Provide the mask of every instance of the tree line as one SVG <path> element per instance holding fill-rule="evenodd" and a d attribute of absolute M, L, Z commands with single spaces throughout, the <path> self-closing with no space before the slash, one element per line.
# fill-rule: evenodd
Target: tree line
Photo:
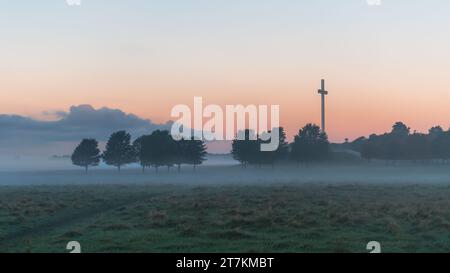
<path fill-rule="evenodd" d="M 175 141 L 168 131 L 156 130 L 152 134 L 142 136 L 131 142 L 131 135 L 125 131 L 114 132 L 110 137 L 103 153 L 99 150 L 97 139 L 84 139 L 75 149 L 71 158 L 74 165 L 84 167 L 87 173 L 89 167 L 97 166 L 102 159 L 105 164 L 117 167 L 119 173 L 123 166 L 133 163 L 140 163 L 143 172 L 148 168 L 154 168 L 157 173 L 161 166 L 169 169 L 176 166 L 180 173 L 182 165 L 192 165 L 194 170 L 206 160 L 206 146 L 203 141 L 192 138 Z M 450 164 L 450 129 L 445 131 L 439 126 L 431 128 L 427 134 L 414 132 L 402 122 L 397 122 L 393 126 L 391 131 L 380 135 L 372 134 L 369 138 L 361 137 L 350 143 L 346 142 L 344 147 L 361 153 L 361 157 L 369 161 L 374 159 L 390 161 L 409 160 L 414 162 L 421 161 L 440 160 L 444 163 Z M 299 130 L 292 143 L 288 143 L 284 129 L 279 127 L 279 144 L 277 150 L 270 152 L 261 151 L 261 144 L 271 142 L 249 130 L 243 130 L 245 137 L 233 140 L 231 153 L 234 159 L 240 162 L 244 168 L 250 165 L 269 165 L 273 166 L 278 162 L 296 162 L 297 164 L 323 160 L 330 158 L 331 150 L 327 135 L 316 124 L 308 124 Z"/>
<path fill-rule="evenodd" d="M 440 160 L 444 163 L 450 163 L 450 130 L 445 131 L 439 126 L 432 127 L 427 134 L 412 132 L 410 128 L 402 122 L 398 122 L 393 125 L 391 132 L 380 135 L 373 134 L 369 138 L 361 137 L 350 144 L 351 148 L 361 153 L 361 156 L 369 161 L 373 159 L 391 161 L 408 160 L 414 162 L 421 161 Z"/>
<path fill-rule="evenodd" d="M 93 167 L 98 166 L 101 161 L 108 165 L 116 167 L 120 173 L 122 166 L 134 163 L 139 163 L 144 173 L 147 167 L 153 167 L 157 173 L 160 167 L 167 167 L 169 171 L 171 167 L 177 166 L 180 173 L 182 164 L 193 165 L 194 170 L 206 160 L 206 147 L 204 142 L 193 138 L 188 140 L 183 139 L 179 141 L 175 141 L 168 131 L 156 130 L 152 134 L 141 136 L 131 143 L 131 135 L 125 131 L 119 131 L 112 134 L 109 139 L 106 145 L 105 151 L 102 154 L 98 146 L 98 141 L 94 139 L 83 139 L 80 144 L 76 147 L 71 157 L 72 163 L 77 166 L 83 167 L 87 173 L 89 167 Z"/>
<path fill-rule="evenodd" d="M 245 167 L 250 164 L 257 165 L 269 164 L 273 166 L 276 162 L 283 161 L 293 161 L 299 163 L 305 163 L 327 159 L 330 153 L 330 145 L 326 133 L 322 132 L 319 126 L 312 124 L 308 124 L 299 130 L 292 143 L 287 143 L 286 135 L 283 127 L 279 128 L 279 144 L 278 149 L 272 152 L 262 152 L 259 145 L 264 142 L 263 138 L 259 135 L 255 137 L 254 132 L 250 130 L 244 130 L 245 140 L 241 140 L 235 139 L 232 143 L 232 152 L 233 158 L 241 163 Z M 251 139 L 256 139 L 256 141 L 249 140 Z"/>
<path fill-rule="evenodd" d="M 156 172 L 162 167 L 173 168 L 175 165 L 180 173 L 182 164 L 192 165 L 194 170 L 206 160 L 206 144 L 201 140 L 193 139 L 183 139 L 179 141 L 175 141 L 168 131 L 156 130 L 152 134 L 142 136 L 131 142 L 131 135 L 125 131 L 119 131 L 111 134 L 103 154 L 98 147 L 98 141 L 94 139 L 83 139 L 75 149 L 71 157 L 73 165 L 85 168 L 86 173 L 90 167 L 98 166 L 101 161 L 108 165 L 116 167 L 120 171 L 123 166 L 134 163 L 140 163 L 143 172 L 149 167 L 154 167 Z M 260 136 L 255 136 L 252 130 L 244 130 L 245 137 L 243 140 L 237 138 L 233 140 L 231 153 L 234 159 L 238 161 L 245 167 L 249 165 L 270 165 L 274 166 L 276 162 L 289 160 L 299 163 L 322 160 L 327 158 L 330 152 L 330 147 L 327 135 L 316 124 L 308 124 L 300 130 L 292 143 L 288 143 L 284 129 L 279 127 L 279 144 L 277 150 L 270 152 L 263 152 L 260 148 L 262 143 L 269 143 L 271 139 L 265 140 Z"/>

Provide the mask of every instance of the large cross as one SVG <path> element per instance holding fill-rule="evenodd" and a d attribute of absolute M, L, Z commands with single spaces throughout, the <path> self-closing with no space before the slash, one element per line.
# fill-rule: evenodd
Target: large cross
<path fill-rule="evenodd" d="M 321 108 L 322 116 L 322 132 L 326 133 L 325 120 L 325 96 L 328 95 L 328 91 L 325 90 L 325 81 L 323 78 L 321 81 L 321 89 L 318 90 L 318 93 L 321 94 L 321 104 L 322 110 Z"/>

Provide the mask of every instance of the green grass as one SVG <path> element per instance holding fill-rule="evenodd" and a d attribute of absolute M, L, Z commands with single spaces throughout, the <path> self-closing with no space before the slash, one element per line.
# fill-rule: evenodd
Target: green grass
<path fill-rule="evenodd" d="M 383 252 L 450 252 L 450 185 L 392 185 L 358 184 L 344 185 L 314 184 L 288 184 L 269 186 L 117 186 L 112 185 L 92 186 L 72 186 L 0 187 L 0 252 L 65 252 L 66 243 L 73 240 L 81 242 L 83 252 L 297 252 L 367 252 L 365 248 L 368 241 L 380 241 Z"/>

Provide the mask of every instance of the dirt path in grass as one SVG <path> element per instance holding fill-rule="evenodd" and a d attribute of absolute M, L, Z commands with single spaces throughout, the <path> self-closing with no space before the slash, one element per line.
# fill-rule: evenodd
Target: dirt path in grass
<path fill-rule="evenodd" d="M 140 197 L 135 196 L 118 202 L 108 202 L 96 207 L 87 209 L 74 211 L 70 213 L 65 213 L 59 216 L 51 217 L 46 221 L 41 222 L 31 228 L 27 228 L 22 230 L 5 235 L 0 242 L 0 250 L 5 251 L 10 247 L 27 239 L 43 235 L 47 235 L 57 229 L 68 227 L 76 223 L 85 221 L 96 216 L 121 208 L 121 207 L 137 203 L 149 197 L 147 194 L 146 196 Z"/>

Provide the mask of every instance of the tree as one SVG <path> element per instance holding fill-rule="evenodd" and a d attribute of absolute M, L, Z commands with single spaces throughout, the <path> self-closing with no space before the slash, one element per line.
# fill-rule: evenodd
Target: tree
<path fill-rule="evenodd" d="M 145 173 L 146 164 L 143 160 L 142 155 L 141 157 L 142 147 L 143 140 L 148 136 L 141 136 L 134 141 L 132 145 L 134 150 L 135 158 L 135 162 L 137 162 L 141 165 L 142 169 L 142 173 Z"/>
<path fill-rule="evenodd" d="M 393 126 L 390 134 L 387 134 L 383 140 L 385 143 L 383 147 L 385 151 L 384 155 L 385 159 L 394 161 L 408 159 L 408 151 L 407 142 L 410 135 L 410 128 L 402 122 L 396 122 Z"/>
<path fill-rule="evenodd" d="M 181 171 L 181 165 L 183 164 L 187 164 L 189 159 L 189 141 L 184 139 L 175 142 L 176 150 L 176 154 L 174 158 L 174 163 L 177 167 L 179 174 Z"/>
<path fill-rule="evenodd" d="M 274 150 L 275 157 L 275 161 L 278 160 L 282 160 L 287 158 L 289 153 L 289 144 L 287 141 L 287 139 L 285 131 L 283 127 L 280 127 L 279 130 L 279 143 L 278 148 L 275 152 Z"/>
<path fill-rule="evenodd" d="M 410 128 L 406 126 L 403 122 L 396 122 L 393 126 L 392 128 L 391 135 L 398 138 L 402 138 L 407 137 L 410 133 Z"/>
<path fill-rule="evenodd" d="M 321 131 L 320 127 L 314 124 L 308 124 L 300 130 L 298 134 L 295 138 L 292 147 L 291 158 L 298 162 L 305 162 L 324 159 L 328 156 L 329 152 L 329 144 L 327 135 Z"/>
<path fill-rule="evenodd" d="M 353 145 L 353 149 L 357 151 L 359 150 L 361 154 L 361 157 L 367 159 L 369 163 L 373 158 L 376 158 L 376 155 L 377 149 L 375 141 L 377 137 L 375 134 L 373 134 L 367 139 L 363 137 L 362 137 L 356 140 L 359 142 L 354 141 L 355 145 Z"/>
<path fill-rule="evenodd" d="M 364 146 L 368 143 L 369 140 L 365 137 L 360 137 L 349 143 L 346 142 L 344 145 L 345 149 L 347 149 L 362 153 L 363 153 Z M 369 138 L 373 136 L 377 136 L 375 135 L 371 135 Z"/>
<path fill-rule="evenodd" d="M 436 126 L 429 129 L 429 133 L 428 135 L 431 140 L 434 140 L 441 136 L 445 133 L 441 126 Z"/>
<path fill-rule="evenodd" d="M 432 140 L 431 147 L 433 158 L 442 160 L 443 163 L 448 162 L 450 159 L 450 130 L 441 134 L 434 139 Z"/>
<path fill-rule="evenodd" d="M 131 138 L 130 134 L 125 131 L 119 131 L 112 134 L 109 139 L 107 143 L 105 152 L 103 154 L 103 159 L 106 164 L 117 167 L 119 174 L 122 166 L 132 163 L 136 161 L 136 157 L 135 148 L 131 144 Z"/>
<path fill-rule="evenodd" d="M 141 141 L 141 146 L 140 159 L 141 163 L 145 166 L 151 166 L 155 168 L 157 174 L 160 166 L 167 166 L 168 168 L 172 167 L 175 160 L 176 152 L 176 142 L 173 140 L 168 131 L 157 130 L 148 136 L 144 136 Z"/>
<path fill-rule="evenodd" d="M 279 134 L 278 148 L 274 151 L 261 151 L 261 149 L 255 152 L 259 155 L 255 158 L 259 164 L 270 164 L 273 168 L 277 161 L 287 159 L 289 152 L 289 145 L 286 140 L 286 134 L 283 127 L 281 127 L 273 130 L 278 130 Z M 263 141 L 259 137 L 258 140 L 259 148 L 261 144 L 266 143 L 270 143 L 271 139 Z M 270 136 L 273 131 L 269 131 L 269 132 L 261 134 L 261 138 L 265 139 L 268 137 L 262 137 L 265 135 Z"/>
<path fill-rule="evenodd" d="M 207 149 L 205 144 L 202 140 L 198 140 L 193 137 L 190 141 L 187 141 L 187 144 L 185 152 L 185 159 L 187 164 L 193 165 L 193 169 L 196 170 L 196 166 L 201 164 L 205 161 L 207 152 L 206 151 Z"/>
<path fill-rule="evenodd" d="M 87 174 L 89 167 L 98 166 L 100 159 L 100 151 L 98 148 L 98 142 L 94 139 L 83 139 L 81 143 L 76 147 L 71 157 L 72 163 L 77 166 L 84 167 Z"/>
<path fill-rule="evenodd" d="M 373 134 L 366 142 L 362 137 L 362 144 L 361 154 L 363 158 L 372 159 L 383 159 L 388 161 L 405 160 L 417 161 L 418 160 L 431 160 L 440 159 L 444 163 L 450 161 L 450 131 L 444 131 L 441 126 L 436 126 L 429 129 L 428 134 L 423 134 L 416 132 L 410 134 L 410 128 L 406 126 L 403 122 L 398 122 L 393 125 L 391 132 L 380 135 Z M 352 149 L 358 151 L 357 145 L 352 145 Z"/>
<path fill-rule="evenodd" d="M 232 154 L 233 158 L 241 163 L 244 168 L 249 164 L 256 162 L 259 156 L 260 148 L 260 144 L 257 140 L 258 138 L 252 130 L 247 129 L 239 132 L 237 137 L 233 140 L 232 145 Z"/>
<path fill-rule="evenodd" d="M 406 158 L 415 162 L 418 160 L 426 160 L 431 158 L 432 156 L 432 152 L 430 141 L 427 135 L 423 134 L 415 133 L 408 137 L 406 144 Z"/>

